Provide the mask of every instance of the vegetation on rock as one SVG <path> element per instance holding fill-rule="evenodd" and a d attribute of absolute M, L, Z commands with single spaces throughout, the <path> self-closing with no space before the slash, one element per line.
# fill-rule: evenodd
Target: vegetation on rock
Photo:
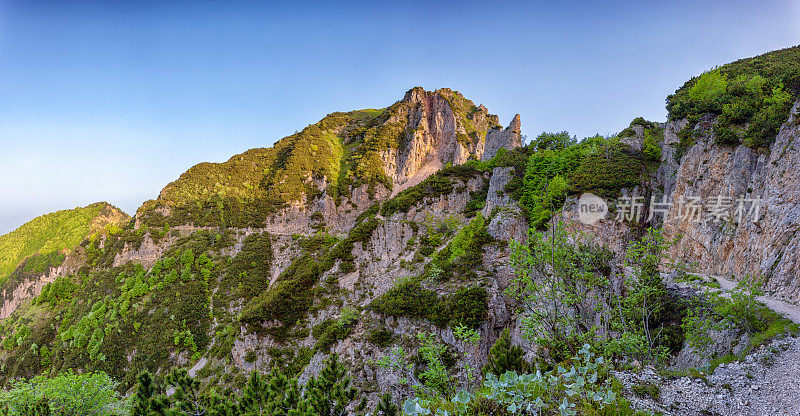
<path fill-rule="evenodd" d="M 0 281 L 6 281 L 12 273 L 20 275 L 31 275 L 44 273 L 48 268 L 59 266 L 64 259 L 62 251 L 74 249 L 82 240 L 91 234 L 104 231 L 106 226 L 118 226 L 128 219 L 126 215 L 111 205 L 104 203 L 96 203 L 83 208 L 59 211 L 35 218 L 12 232 L 0 237 Z M 20 268 L 20 262 L 32 255 Z"/>
<path fill-rule="evenodd" d="M 771 52 L 756 57 L 739 60 L 714 69 L 688 81 L 672 95 L 667 98 L 667 109 L 671 120 L 686 118 L 689 122 L 681 132 L 676 160 L 678 160 L 700 135 L 713 134 L 716 143 L 723 145 L 737 145 L 741 143 L 753 149 L 768 148 L 774 140 L 781 125 L 788 119 L 791 106 L 800 93 L 800 47 L 794 47 Z M 701 123 L 709 120 L 708 116 L 712 116 L 711 123 Z"/>

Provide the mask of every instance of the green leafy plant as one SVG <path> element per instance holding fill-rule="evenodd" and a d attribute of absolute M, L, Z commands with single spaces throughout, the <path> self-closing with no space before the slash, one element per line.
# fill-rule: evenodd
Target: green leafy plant
<path fill-rule="evenodd" d="M 40 413 L 56 416 L 89 415 L 122 415 L 127 413 L 124 400 L 116 390 L 118 384 L 104 373 L 89 373 L 79 374 L 69 372 L 52 378 L 39 376 L 27 381 L 19 381 L 13 384 L 9 390 L 0 393 L 0 406 L 6 407 L 11 415 L 27 416 L 31 408 L 38 406 L 49 413 Z"/>
<path fill-rule="evenodd" d="M 597 247 L 582 245 L 580 236 L 567 231 L 565 224 L 559 220 L 546 234 L 532 230 L 527 245 L 512 243 L 512 264 L 516 271 L 516 276 L 506 294 L 522 302 L 526 335 L 550 355 L 543 358 L 554 364 L 575 353 L 584 338 L 593 338 L 594 328 L 592 311 L 598 295 L 597 287 L 608 287 L 608 278 L 602 272 L 604 264 L 602 259 L 591 254 Z"/>
<path fill-rule="evenodd" d="M 618 399 L 610 379 L 606 378 L 607 367 L 602 357 L 595 357 L 588 344 L 582 347 L 570 366 L 555 369 L 545 373 L 524 374 L 520 375 L 511 371 L 504 373 L 499 377 L 492 373 L 487 374 L 480 395 L 461 390 L 449 400 L 433 400 L 417 397 L 404 401 L 403 414 L 408 416 L 425 415 L 465 415 L 481 398 L 497 403 L 510 414 L 546 414 L 550 412 L 564 416 L 577 414 L 588 407 L 594 410 L 617 406 Z"/>

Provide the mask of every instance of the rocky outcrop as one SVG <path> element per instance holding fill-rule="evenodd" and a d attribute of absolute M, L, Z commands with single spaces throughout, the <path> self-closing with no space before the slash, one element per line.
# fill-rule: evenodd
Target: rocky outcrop
<path fill-rule="evenodd" d="M 481 131 L 494 131 L 499 127 L 496 116 L 489 114 L 487 109 L 482 105 L 470 109 L 463 115 L 455 102 L 464 98 L 449 90 L 438 90 L 430 92 L 418 87 L 409 90 L 401 102 L 409 104 L 408 116 L 405 137 L 399 147 L 386 149 L 380 155 L 384 165 L 384 171 L 394 182 L 396 187 L 401 187 L 409 181 L 419 183 L 421 176 L 427 176 L 446 164 L 462 164 L 472 157 L 480 158 L 484 150 L 484 144 L 490 142 L 488 136 L 484 137 L 470 138 L 466 124 L 468 123 L 472 132 Z M 492 146 L 501 146 L 505 143 L 511 143 L 510 139 L 500 140 L 492 138 Z M 394 123 L 402 120 L 390 118 L 386 123 Z M 516 130 L 519 131 L 519 121 L 517 116 Z"/>
<path fill-rule="evenodd" d="M 657 181 L 663 188 L 663 195 L 671 195 L 674 190 L 679 164 L 676 160 L 676 151 L 680 139 L 677 133 L 687 125 L 686 119 L 677 121 L 671 121 L 665 124 L 661 146 L 661 162 L 656 173 Z"/>
<path fill-rule="evenodd" d="M 167 249 L 176 239 L 170 235 L 165 236 L 162 241 L 156 242 L 149 233 L 144 235 L 142 243 L 137 247 L 127 244 L 123 247 L 122 251 L 115 256 L 113 265 L 115 267 L 121 266 L 129 262 L 133 262 L 139 264 L 148 269 L 162 256 Z"/>
<path fill-rule="evenodd" d="M 461 159 L 465 160 L 469 153 L 469 149 L 465 149 L 457 140 L 457 134 L 464 134 L 464 129 L 458 121 L 455 114 L 448 101 L 443 95 L 436 92 L 427 92 L 419 88 L 414 88 L 406 93 L 403 101 L 411 104 L 411 109 L 408 119 L 407 133 L 405 141 L 399 149 L 388 149 L 383 158 L 385 172 L 398 184 L 402 184 L 417 173 L 426 164 L 436 161 L 443 164 Z"/>
<path fill-rule="evenodd" d="M 20 307 L 25 302 L 32 298 L 37 296 L 47 284 L 53 282 L 60 274 L 59 269 L 51 269 L 47 274 L 30 279 L 26 279 L 3 293 L 3 299 L 0 305 L 0 319 L 4 319 L 8 317 Z"/>
<path fill-rule="evenodd" d="M 472 104 L 456 93 L 446 89 L 428 92 L 418 87 L 409 90 L 401 102 L 409 104 L 405 137 L 398 148 L 389 148 L 381 151 L 380 156 L 384 166 L 384 171 L 394 182 L 395 193 L 417 183 L 447 164 L 461 164 L 472 158 L 480 160 L 490 160 L 500 148 L 513 149 L 521 146 L 521 122 L 518 114 L 504 131 L 499 124 L 497 116 L 493 115 L 482 105 L 466 109 L 459 106 L 460 100 L 464 100 L 467 106 Z M 402 122 L 398 114 L 394 119 L 390 118 L 387 123 Z"/>
<path fill-rule="evenodd" d="M 721 146 L 714 143 L 713 134 L 707 134 L 687 151 L 676 170 L 674 185 L 670 180 L 670 156 L 674 153 L 675 134 L 681 123 L 669 123 L 665 137 L 663 174 L 665 190 L 673 189 L 668 195 L 675 201 L 698 196 L 706 205 L 713 204 L 718 195 L 730 199 L 732 219 L 714 222 L 712 217 L 700 222 L 678 217 L 680 206 L 673 204 L 665 228 L 668 238 L 676 238 L 676 242 L 671 248 L 671 254 L 688 262 L 696 262 L 700 271 L 710 274 L 732 275 L 737 279 L 747 274 L 765 276 L 767 289 L 793 301 L 800 301 L 800 205 L 800 151 L 798 113 L 800 106 L 799 100 L 793 107 L 791 117 L 782 127 L 776 139 L 767 152 L 758 152 L 744 146 Z M 744 208 L 739 222 L 735 211 L 740 208 Z"/>
<path fill-rule="evenodd" d="M 486 161 L 492 159 L 500 148 L 505 148 L 511 150 L 522 146 L 521 137 L 521 121 L 518 113 L 509 125 L 505 130 L 495 129 L 488 132 L 486 138 L 484 150 L 479 159 Z"/>
<path fill-rule="evenodd" d="M 510 195 L 505 192 L 505 187 L 514 178 L 514 167 L 498 167 L 493 170 L 489 183 L 486 201 L 482 214 L 491 220 L 487 227 L 488 234 L 497 240 L 527 242 L 527 232 L 528 226 L 520 208 Z"/>
<path fill-rule="evenodd" d="M 349 197 L 342 197 L 338 204 L 334 198 L 326 193 L 309 203 L 305 199 L 292 204 L 270 217 L 262 229 L 272 234 L 288 235 L 295 234 L 313 234 L 319 229 L 324 228 L 335 234 L 345 234 L 354 224 L 356 217 L 362 212 L 377 202 L 387 199 L 390 194 L 388 190 L 381 186 L 376 186 L 373 192 L 369 193 L 368 184 L 353 189 Z"/>

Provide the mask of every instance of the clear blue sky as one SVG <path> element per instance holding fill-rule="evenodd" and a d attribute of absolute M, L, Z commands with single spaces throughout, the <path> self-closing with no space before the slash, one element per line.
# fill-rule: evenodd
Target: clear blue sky
<path fill-rule="evenodd" d="M 503 125 L 520 112 L 525 134 L 566 130 L 581 137 L 620 131 L 635 115 L 658 121 L 665 119 L 664 98 L 690 77 L 721 63 L 800 43 L 800 6 L 797 1 L 742 1 L 520 2 L 487 0 L 472 2 L 403 1 L 399 3 L 338 1 L 287 5 L 224 1 L 159 2 L 101 1 L 0 1 L 0 233 L 8 232 L 31 218 L 46 212 L 107 200 L 130 213 L 193 164 L 204 161 L 222 161 L 251 147 L 265 147 L 333 111 L 389 106 L 413 86 L 454 88 L 500 116 Z"/>

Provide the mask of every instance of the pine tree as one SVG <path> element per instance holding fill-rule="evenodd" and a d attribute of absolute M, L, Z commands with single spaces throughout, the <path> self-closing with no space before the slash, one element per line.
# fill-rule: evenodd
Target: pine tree
<path fill-rule="evenodd" d="M 312 378 L 306 387 L 306 394 L 318 416 L 348 416 L 347 407 L 353 400 L 356 393 L 356 389 L 350 386 L 350 378 L 344 365 L 339 362 L 337 354 L 332 354 L 326 365 L 317 377 Z"/>
<path fill-rule="evenodd" d="M 298 384 L 297 378 L 290 378 L 284 374 L 280 370 L 274 369 L 269 383 L 268 388 L 273 398 L 268 407 L 270 416 L 281 416 L 285 415 L 292 416 L 315 416 L 313 409 L 308 398 L 304 397 Z"/>
<path fill-rule="evenodd" d="M 154 379 L 150 373 L 145 371 L 139 375 L 137 382 L 137 389 L 133 401 L 133 405 L 132 416 L 165 416 L 166 399 L 161 393 L 163 389 L 161 385 Z"/>
<path fill-rule="evenodd" d="M 382 396 L 376 408 L 376 416 L 398 416 L 398 408 L 392 401 L 391 395 L 387 393 Z"/>
<path fill-rule="evenodd" d="M 238 406 L 238 414 L 245 416 L 314 416 L 308 400 L 303 397 L 296 378 L 289 378 L 276 367 L 266 378 L 256 371 L 252 372 L 244 388 Z"/>
<path fill-rule="evenodd" d="M 271 399 L 268 395 L 267 385 L 267 381 L 258 371 L 254 370 L 250 375 L 243 389 L 241 398 L 239 400 L 238 407 L 239 413 L 243 416 L 257 416 L 266 414 L 266 408 Z"/>
<path fill-rule="evenodd" d="M 212 402 L 209 397 L 200 393 L 200 383 L 189 375 L 185 369 L 175 369 L 167 378 L 167 385 L 175 390 L 170 399 L 170 414 L 177 414 L 189 416 L 209 416 L 208 407 Z M 215 403 L 219 408 L 219 403 Z"/>
<path fill-rule="evenodd" d="M 524 354 L 521 347 L 511 344 L 510 331 L 506 328 L 495 343 L 491 348 L 489 353 L 488 362 L 483 369 L 483 374 L 492 373 L 499 376 L 508 371 L 514 371 L 520 374 L 530 371 L 530 366 L 524 359 Z"/>

